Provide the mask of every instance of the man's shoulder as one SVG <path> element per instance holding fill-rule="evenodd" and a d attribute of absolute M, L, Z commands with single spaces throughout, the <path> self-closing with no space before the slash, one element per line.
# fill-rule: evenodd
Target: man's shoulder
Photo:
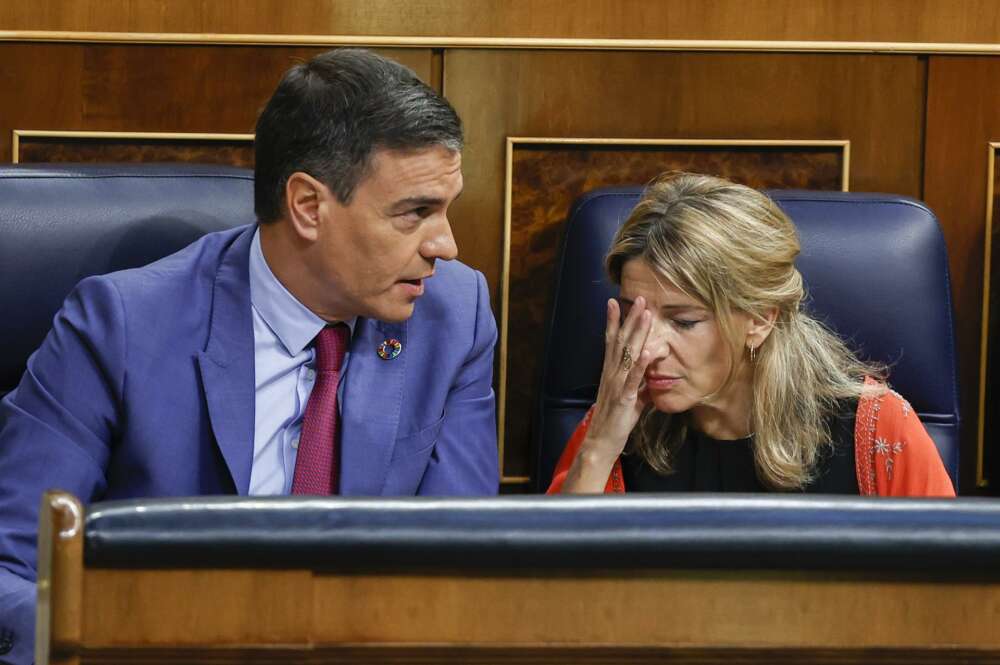
<path fill-rule="evenodd" d="M 230 229 L 208 233 L 184 248 L 176 252 L 143 266 L 109 273 L 97 279 L 112 282 L 124 299 L 156 300 L 174 291 L 189 291 L 193 285 L 201 281 L 210 286 L 214 281 L 218 268 L 233 245 L 251 227 L 241 226 Z"/>
<path fill-rule="evenodd" d="M 243 234 L 250 228 L 245 226 L 207 234 L 179 251 L 144 266 L 86 278 L 77 287 L 64 305 L 64 312 L 78 311 L 89 320 L 93 318 L 87 311 L 100 318 L 122 322 L 133 333 L 128 339 L 137 343 L 148 343 L 147 335 L 174 337 L 183 334 L 200 341 L 209 323 L 215 295 L 217 278 L 224 263 L 238 265 L 240 270 L 248 273 L 248 261 L 242 256 L 230 256 L 230 252 L 249 244 Z M 231 286 L 246 282 L 246 299 L 249 304 L 249 278 L 245 276 L 239 280 L 230 280 Z"/>

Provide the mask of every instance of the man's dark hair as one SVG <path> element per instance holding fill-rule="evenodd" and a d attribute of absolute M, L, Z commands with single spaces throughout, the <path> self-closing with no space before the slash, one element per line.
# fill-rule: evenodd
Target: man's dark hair
<path fill-rule="evenodd" d="M 255 142 L 255 210 L 260 223 L 274 222 L 284 214 L 286 184 L 290 175 L 298 171 L 307 173 L 327 185 L 341 203 L 348 204 L 358 185 L 367 174 L 373 154 L 378 149 L 417 149 L 440 145 L 455 151 L 461 150 L 463 139 L 460 119 L 450 104 L 405 66 L 363 49 L 340 49 L 321 54 L 307 62 L 295 66 L 286 73 L 258 119 Z"/>

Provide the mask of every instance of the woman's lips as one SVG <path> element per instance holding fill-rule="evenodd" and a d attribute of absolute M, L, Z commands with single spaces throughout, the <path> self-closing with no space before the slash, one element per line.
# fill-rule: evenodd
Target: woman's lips
<path fill-rule="evenodd" d="M 661 391 L 670 389 L 681 381 L 680 377 L 657 375 L 646 375 L 645 380 L 647 389 Z"/>

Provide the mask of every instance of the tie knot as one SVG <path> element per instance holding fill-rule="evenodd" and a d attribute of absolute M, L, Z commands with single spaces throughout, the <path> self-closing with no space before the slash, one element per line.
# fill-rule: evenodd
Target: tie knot
<path fill-rule="evenodd" d="M 341 367 L 348 345 L 350 329 L 346 324 L 339 323 L 324 327 L 315 338 L 316 360 L 317 371 L 322 372 L 332 371 L 337 372 Z"/>

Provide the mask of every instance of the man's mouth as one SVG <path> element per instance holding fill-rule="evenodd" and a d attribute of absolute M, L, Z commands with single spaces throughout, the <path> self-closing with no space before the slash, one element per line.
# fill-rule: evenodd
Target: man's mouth
<path fill-rule="evenodd" d="M 423 295 L 424 291 L 424 280 L 433 275 L 429 275 L 426 277 L 407 279 L 402 279 L 397 281 L 397 285 L 401 287 L 404 292 L 411 297 L 418 297 Z"/>

